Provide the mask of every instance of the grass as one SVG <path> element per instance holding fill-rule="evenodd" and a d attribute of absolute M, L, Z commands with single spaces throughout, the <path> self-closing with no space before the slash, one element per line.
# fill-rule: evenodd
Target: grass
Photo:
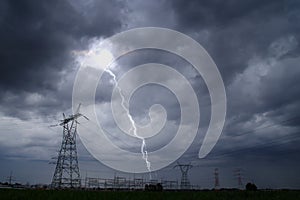
<path fill-rule="evenodd" d="M 61 199 L 66 200 L 70 199 L 79 200 L 92 200 L 97 199 L 120 200 L 133 200 L 137 199 L 154 200 L 166 200 L 170 199 L 175 200 L 191 200 L 195 199 L 206 200 L 212 200 L 216 199 L 221 200 L 235 200 L 250 199 L 267 200 L 296 199 L 294 200 L 300 199 L 300 191 L 258 191 L 254 192 L 244 191 L 198 191 L 182 192 L 184 191 L 172 192 L 167 191 L 161 192 L 128 191 L 73 191 L 63 190 L 59 191 L 51 190 L 28 190 L 6 189 L 0 189 L 0 199 L 3 200 L 9 199 L 12 200 L 24 200 L 28 199 L 33 200 L 57 200 Z"/>

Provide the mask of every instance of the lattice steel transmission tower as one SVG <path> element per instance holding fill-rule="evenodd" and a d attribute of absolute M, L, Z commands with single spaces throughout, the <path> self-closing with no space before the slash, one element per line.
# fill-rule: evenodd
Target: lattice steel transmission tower
<path fill-rule="evenodd" d="M 219 189 L 220 185 L 219 178 L 219 172 L 218 168 L 215 168 L 214 173 L 214 177 L 215 181 L 214 185 L 215 189 Z"/>
<path fill-rule="evenodd" d="M 191 185 L 189 180 L 188 178 L 188 174 L 189 168 L 190 170 L 193 166 L 190 164 L 181 164 L 177 163 L 177 165 L 173 168 L 179 167 L 181 171 L 182 174 L 181 179 L 180 188 L 183 189 L 191 189 Z"/>
<path fill-rule="evenodd" d="M 239 168 L 235 170 L 234 173 L 234 174 L 236 178 L 238 183 L 238 187 L 239 189 L 243 189 L 242 174 L 242 169 Z"/>
<path fill-rule="evenodd" d="M 14 179 L 14 175 L 13 177 L 12 172 L 11 170 L 10 174 L 6 179 L 7 182 L 8 180 L 8 184 L 11 185 L 12 185 L 12 182 L 17 180 Z"/>
<path fill-rule="evenodd" d="M 51 188 L 76 188 L 81 187 L 81 181 L 79 168 L 78 164 L 77 153 L 76 141 L 77 127 L 77 123 L 78 125 L 77 119 L 82 116 L 88 120 L 87 117 L 79 113 L 80 105 L 79 103 L 76 113 L 66 118 L 65 114 L 63 114 L 64 119 L 60 121 L 62 123 L 52 126 L 63 126 L 63 137 L 61 147 L 58 154 L 55 171 L 52 179 Z"/>

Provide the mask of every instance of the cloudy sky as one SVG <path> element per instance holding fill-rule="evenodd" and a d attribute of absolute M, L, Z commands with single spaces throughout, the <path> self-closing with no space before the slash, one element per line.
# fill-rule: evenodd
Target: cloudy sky
<path fill-rule="evenodd" d="M 191 84 L 199 101 L 201 116 L 198 133 L 193 143 L 184 155 L 178 161 L 182 163 L 192 163 L 195 167 L 189 172 L 191 183 L 206 188 L 212 188 L 214 184 L 213 170 L 219 167 L 221 187 L 237 187 L 237 181 L 233 171 L 241 169 L 244 182 L 253 181 L 261 188 L 300 188 L 300 175 L 298 170 L 300 166 L 300 92 L 298 88 L 300 71 L 300 4 L 297 0 L 283 1 L 261 1 L 257 0 L 241 1 L 205 1 L 164 0 L 160 1 L 120 1 L 82 0 L 26 1 L 2 0 L 0 4 L 0 119 L 0 181 L 5 181 L 11 170 L 17 182 L 50 183 L 55 166 L 49 164 L 51 157 L 55 157 L 60 146 L 62 133 L 61 127 L 48 127 L 62 118 L 62 113 L 71 114 L 73 85 L 79 65 L 75 52 L 84 52 L 97 42 L 123 31 L 139 27 L 151 26 L 169 28 L 186 34 L 201 44 L 210 55 L 217 65 L 224 82 L 227 98 L 227 112 L 225 124 L 221 137 L 210 154 L 203 159 L 198 159 L 198 152 L 209 123 L 211 105 L 208 90 L 202 78 L 189 63 L 175 55 L 163 51 L 147 49 L 133 52 L 119 59 L 112 71 L 120 78 L 135 66 L 151 62 L 161 63 L 172 67 L 182 74 Z M 161 104 L 167 113 L 166 124 L 158 135 L 148 140 L 149 152 L 160 148 L 173 138 L 180 120 L 180 108 L 175 96 L 167 89 L 158 85 L 147 85 L 136 90 L 129 103 L 130 112 L 137 124 L 144 125 L 149 123 L 149 108 L 154 104 Z M 108 73 L 104 73 L 99 83 L 96 96 L 98 119 L 108 133 L 108 137 L 117 145 L 126 150 L 135 152 L 138 148 L 134 139 L 126 137 L 114 120 L 110 105 L 114 83 Z M 133 175 L 115 171 L 95 160 L 79 140 L 78 145 L 79 162 L 82 176 L 111 177 L 116 173 L 121 176 L 132 177 Z M 152 173 L 155 179 L 180 180 L 180 170 L 173 169 L 174 163 L 164 169 Z M 137 79 L 143 80 L 146 75 L 140 74 Z M 89 132 L 88 128 L 83 122 L 82 128 Z M 140 174 L 146 178 L 148 174 Z"/>

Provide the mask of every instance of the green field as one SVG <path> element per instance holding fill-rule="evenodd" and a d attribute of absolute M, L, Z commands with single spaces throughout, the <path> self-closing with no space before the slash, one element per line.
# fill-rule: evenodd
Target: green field
<path fill-rule="evenodd" d="M 28 190 L 6 189 L 0 189 L 0 199 L 3 200 L 8 199 L 23 200 L 27 199 L 34 200 L 52 200 L 65 199 L 63 200 L 72 199 L 84 200 L 91 199 L 114 199 L 118 200 L 145 199 L 158 200 L 156 199 L 166 200 L 170 199 L 175 200 L 179 199 L 188 200 L 196 199 L 207 200 L 212 200 L 216 199 L 225 200 L 235 200 L 250 199 L 267 200 L 271 199 L 274 200 L 287 199 L 296 200 L 300 199 L 300 191 L 257 191 L 253 192 L 245 191 L 198 191 L 182 192 L 184 191 L 176 192 L 167 192 L 169 191 L 160 192 L 129 191 L 68 191 L 64 190 L 60 191 L 48 190 Z"/>

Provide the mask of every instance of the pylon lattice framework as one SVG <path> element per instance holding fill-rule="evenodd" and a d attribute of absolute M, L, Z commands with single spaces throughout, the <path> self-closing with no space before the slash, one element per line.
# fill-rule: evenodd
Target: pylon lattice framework
<path fill-rule="evenodd" d="M 77 118 L 81 116 L 88 118 L 79 113 L 80 106 L 79 104 L 76 114 L 72 115 L 68 118 L 64 117 L 64 118 L 59 125 L 63 126 L 63 138 L 60 150 L 59 151 L 54 174 L 52 180 L 51 187 L 56 188 L 76 188 L 81 187 L 81 181 L 77 155 L 76 139 L 77 131 L 77 123 L 78 125 Z"/>
<path fill-rule="evenodd" d="M 179 164 L 179 163 L 173 168 L 179 167 L 181 171 L 182 175 L 181 177 L 180 188 L 183 189 L 191 189 L 191 185 L 189 180 L 188 178 L 188 174 L 189 168 L 190 170 L 193 166 L 190 164 Z"/>
<path fill-rule="evenodd" d="M 242 175 L 242 170 L 239 168 L 234 171 L 234 175 L 235 175 L 238 182 L 238 188 L 241 189 L 243 188 Z"/>
<path fill-rule="evenodd" d="M 215 168 L 214 174 L 215 180 L 215 185 L 214 183 L 215 189 L 218 189 L 220 187 L 219 176 L 219 172 L 218 168 Z"/>

